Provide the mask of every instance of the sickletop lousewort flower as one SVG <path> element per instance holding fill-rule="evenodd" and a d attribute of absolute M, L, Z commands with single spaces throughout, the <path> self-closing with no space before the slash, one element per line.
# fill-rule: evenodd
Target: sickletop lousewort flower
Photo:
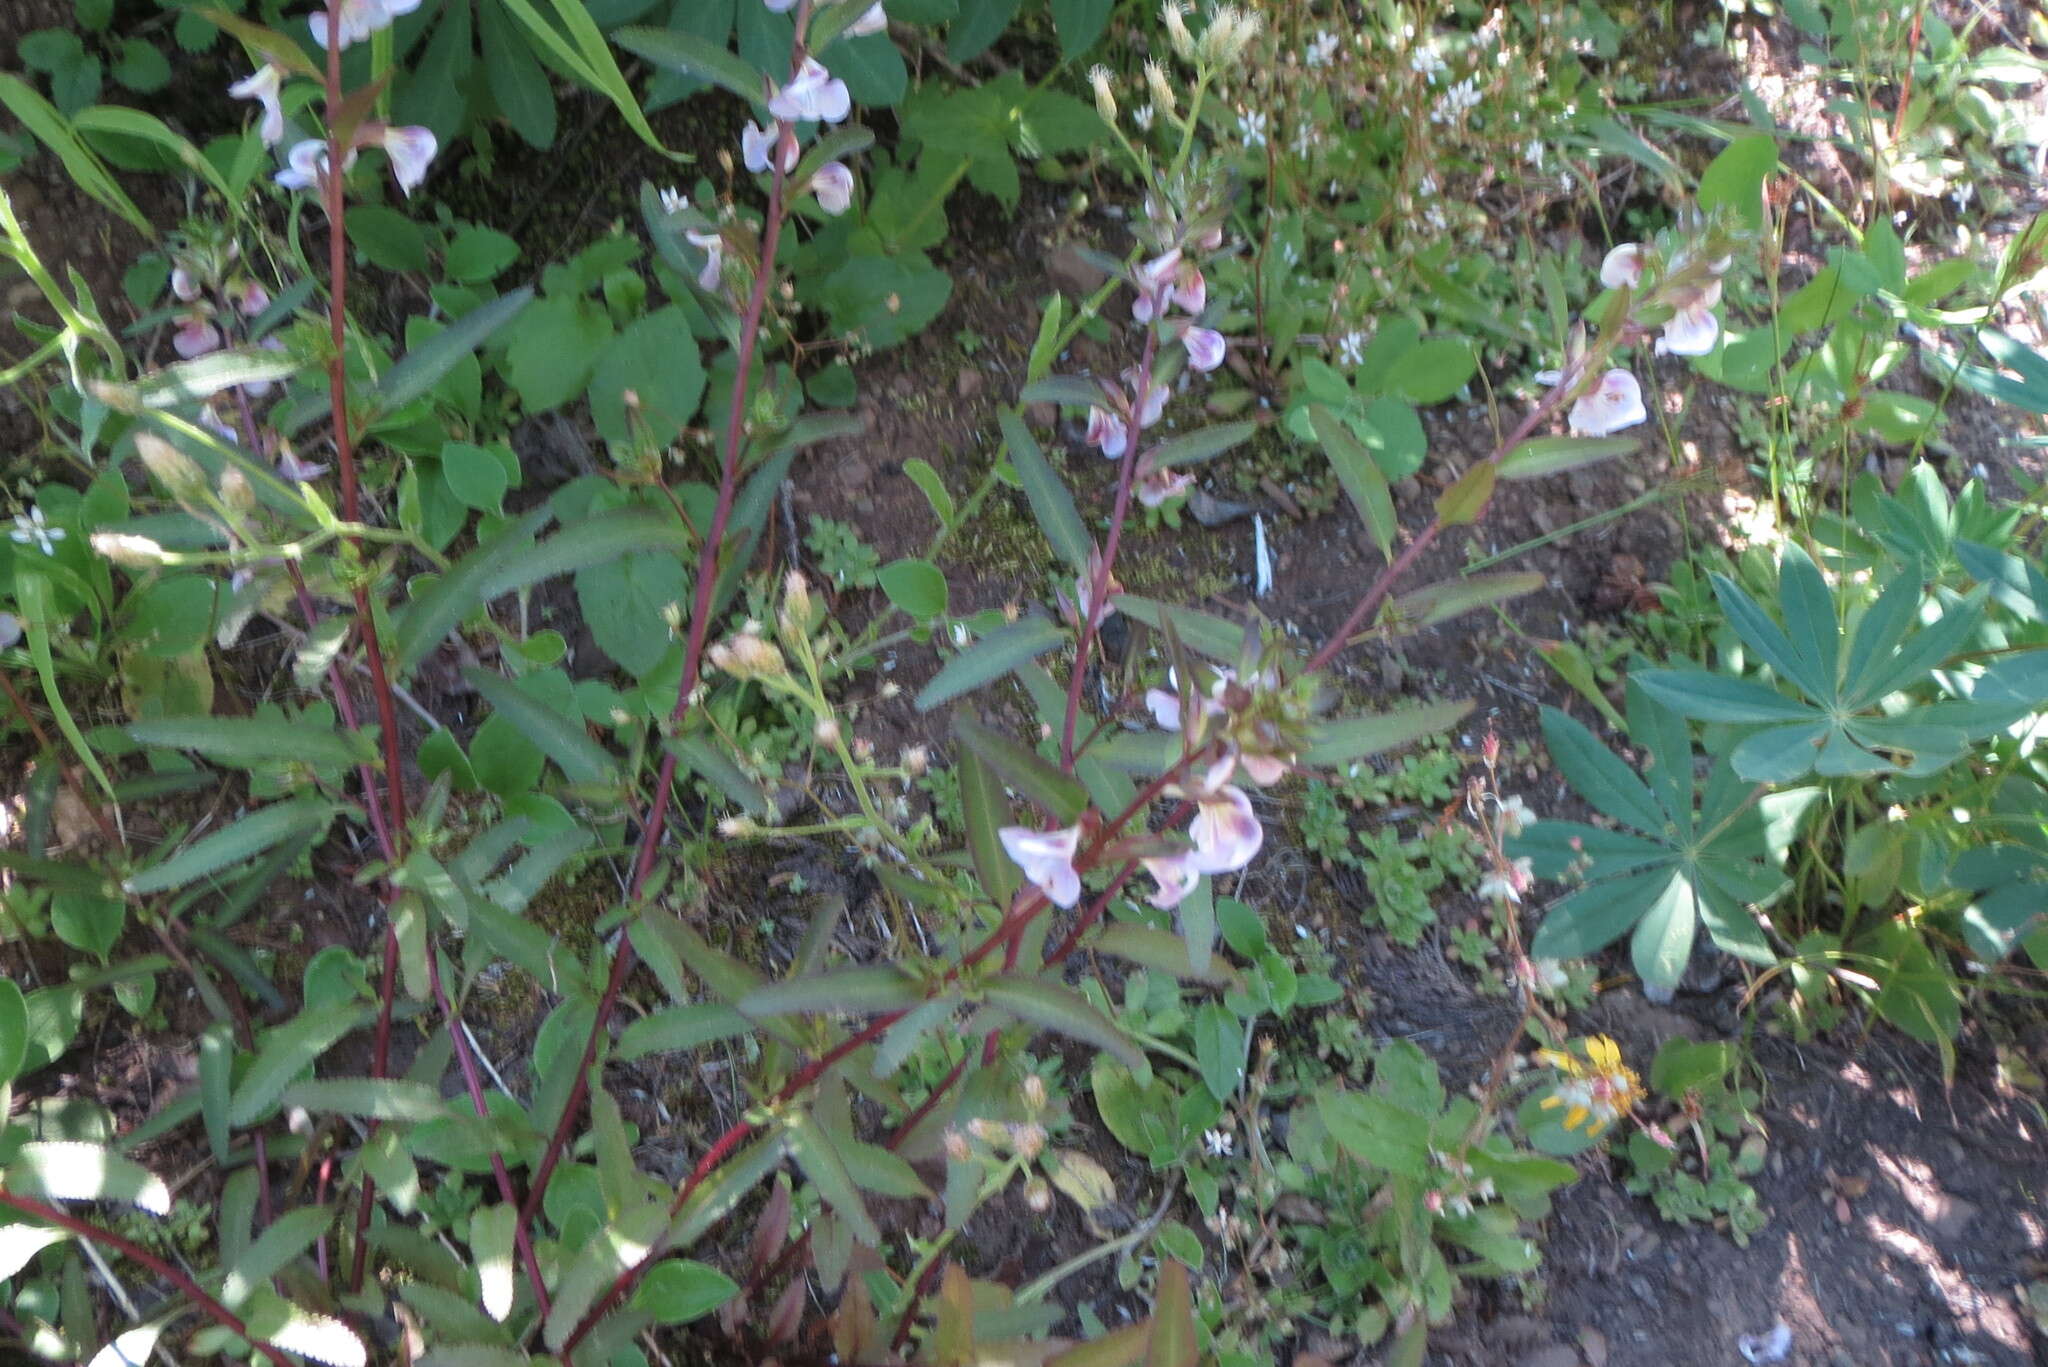
<path fill-rule="evenodd" d="M 715 231 L 707 232 L 694 229 L 686 229 L 684 235 L 686 240 L 706 253 L 706 263 L 696 279 L 699 287 L 707 291 L 715 291 L 719 286 L 722 278 L 724 241 L 722 235 Z"/>
<path fill-rule="evenodd" d="M 1568 416 L 1569 429 L 1574 435 L 1602 437 L 1646 421 L 1647 417 L 1639 383 L 1630 371 L 1612 368 L 1589 390 L 1574 402 Z M 1564 378 L 1559 370 L 1545 370 L 1534 376 L 1539 383 L 1557 385 Z"/>
<path fill-rule="evenodd" d="M 1568 1051 L 1541 1050 L 1538 1057 L 1565 1075 L 1551 1095 L 1542 1101 L 1540 1109 L 1565 1109 L 1564 1128 L 1571 1131 L 1589 1122 L 1588 1133 L 1596 1136 L 1630 1110 L 1642 1094 L 1638 1075 L 1622 1063 L 1618 1044 L 1607 1036 L 1595 1036 L 1584 1039 L 1585 1058 Z"/>
<path fill-rule="evenodd" d="M 847 117 L 851 108 L 850 96 L 844 82 L 836 78 L 815 58 L 806 57 L 795 76 L 768 101 L 768 109 L 779 119 L 795 122 L 839 123 Z"/>
<path fill-rule="evenodd" d="M 1200 874 L 1192 865 L 1188 851 L 1180 851 L 1170 855 L 1144 858 L 1140 861 L 1157 885 L 1155 892 L 1147 900 L 1158 909 L 1172 910 L 1199 884 Z"/>
<path fill-rule="evenodd" d="M 1188 492 L 1194 482 L 1194 474 L 1187 472 L 1176 472 L 1169 469 L 1147 468 L 1138 478 L 1135 488 L 1136 495 L 1141 505 L 1148 508 L 1158 508 L 1172 498 Z"/>
<path fill-rule="evenodd" d="M 748 172 L 758 174 L 770 170 L 771 156 L 780 144 L 781 150 L 782 171 L 786 174 L 794 170 L 799 161 L 800 151 L 794 138 L 783 138 L 780 124 L 773 124 L 764 128 L 748 122 L 741 131 L 742 160 Z"/>
<path fill-rule="evenodd" d="M 810 183 L 810 188 L 819 205 L 826 213 L 836 216 L 845 212 L 850 205 L 854 186 L 852 171 L 842 162 L 833 161 L 827 163 L 814 174 Z"/>
<path fill-rule="evenodd" d="M 184 315 L 172 336 L 172 347 L 181 358 L 190 360 L 220 348 L 222 335 L 203 310 Z"/>
<path fill-rule="evenodd" d="M 54 555 L 55 543 L 65 539 L 67 533 L 62 527 L 49 526 L 39 505 L 30 508 L 26 514 L 17 514 L 14 519 L 14 528 L 10 533 L 10 539 L 21 546 L 35 545 L 45 557 Z"/>
<path fill-rule="evenodd" d="M 1079 875 L 1072 862 L 1078 850 L 1080 827 L 1075 826 L 1041 832 L 1025 827 L 1002 827 L 998 833 L 1005 850 L 1031 883 L 1041 889 L 1053 904 L 1063 909 L 1071 908 L 1079 899 L 1081 888 Z"/>
<path fill-rule="evenodd" d="M 421 0 L 342 0 L 339 12 L 340 44 L 343 48 L 368 38 L 375 32 L 389 26 L 397 16 L 410 13 L 419 8 Z M 324 51 L 328 45 L 328 15 L 323 5 L 309 16 L 312 42 Z"/>
<path fill-rule="evenodd" d="M 422 126 L 397 126 L 383 125 L 375 134 L 373 139 L 387 154 L 394 177 L 402 190 L 408 197 L 423 180 L 430 164 L 438 150 L 438 142 L 432 131 Z"/>
<path fill-rule="evenodd" d="M 323 139 L 307 139 L 293 144 L 287 155 L 287 166 L 273 177 L 276 183 L 288 189 L 316 189 L 328 168 L 327 142 Z M 344 157 L 343 174 L 353 166 L 356 156 L 355 151 L 351 148 Z"/>
<path fill-rule="evenodd" d="M 1632 288 L 1641 283 L 1644 271 L 1643 249 L 1639 243 L 1625 243 L 1612 248 L 1604 258 L 1598 274 L 1602 285 L 1609 289 Z"/>
<path fill-rule="evenodd" d="M 250 76 L 231 85 L 227 91 L 232 98 L 255 100 L 261 105 L 263 116 L 260 131 L 264 146 L 275 146 L 284 137 L 285 123 L 280 98 L 283 74 L 275 64 L 266 63 Z"/>
<path fill-rule="evenodd" d="M 1685 298 L 1677 306 L 1672 318 L 1666 322 L 1655 348 L 1658 353 L 1693 356 L 1711 353 L 1719 343 L 1720 325 L 1714 310 L 1720 299 L 1722 290 L 1721 281 L 1716 278 L 1683 292 Z"/>

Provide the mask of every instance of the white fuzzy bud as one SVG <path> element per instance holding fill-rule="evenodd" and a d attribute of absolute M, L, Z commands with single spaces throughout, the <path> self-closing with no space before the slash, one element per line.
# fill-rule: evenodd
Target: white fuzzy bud
<path fill-rule="evenodd" d="M 1097 112 L 1105 123 L 1114 125 L 1118 118 L 1118 108 L 1111 85 L 1111 73 L 1106 66 L 1099 64 L 1090 69 L 1089 76 Z"/>

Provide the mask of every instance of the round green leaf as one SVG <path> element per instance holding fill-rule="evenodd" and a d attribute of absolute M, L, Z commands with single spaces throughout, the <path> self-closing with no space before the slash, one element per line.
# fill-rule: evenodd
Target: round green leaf
<path fill-rule="evenodd" d="M 931 562 L 907 557 L 883 567 L 879 574 L 880 584 L 892 603 L 918 621 L 925 621 L 944 614 L 948 600 L 947 584 L 942 573 Z"/>
<path fill-rule="evenodd" d="M 131 91 L 148 94 L 160 90 L 170 82 L 172 75 L 171 65 L 161 50 L 146 40 L 132 37 L 124 42 L 112 73 L 117 82 Z"/>
<path fill-rule="evenodd" d="M 458 231 L 450 242 L 444 259 L 444 269 L 450 279 L 466 282 L 480 282 L 492 279 L 513 264 L 521 253 L 517 242 L 506 234 L 486 227 L 472 226 Z"/>
<path fill-rule="evenodd" d="M 6 1083 L 18 1074 L 26 1055 L 28 1024 L 24 997 L 19 987 L 9 980 L 0 978 L 0 1084 Z"/>
<path fill-rule="evenodd" d="M 509 483 L 509 475 L 504 460 L 493 450 L 467 442 L 452 441 L 443 445 L 441 452 L 442 475 L 450 490 L 467 506 L 485 512 L 498 512 Z"/>
<path fill-rule="evenodd" d="M 664 444 L 674 440 L 696 415 L 705 389 L 705 375 L 699 360 L 699 348 L 683 311 L 670 305 L 637 320 L 617 335 L 598 362 L 589 389 L 593 421 L 607 442 L 624 443 L 631 437 L 624 394 L 630 390 L 638 398 L 638 417 L 653 441 Z"/>

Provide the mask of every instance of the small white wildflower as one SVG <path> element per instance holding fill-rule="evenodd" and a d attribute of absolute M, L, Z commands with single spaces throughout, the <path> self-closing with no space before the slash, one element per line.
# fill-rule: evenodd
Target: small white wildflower
<path fill-rule="evenodd" d="M 1133 121 L 1141 132 L 1150 132 L 1155 118 L 1155 106 L 1149 102 L 1134 109 L 1132 115 Z"/>
<path fill-rule="evenodd" d="M 1267 115 L 1262 111 L 1246 111 L 1238 114 L 1237 125 L 1240 136 L 1247 149 L 1262 148 L 1266 143 Z"/>
<path fill-rule="evenodd" d="M 66 538 L 66 530 L 48 525 L 40 506 L 32 506 L 26 514 L 18 514 L 14 519 L 15 526 L 10 535 L 10 539 L 17 544 L 25 546 L 35 544 L 44 556 L 53 556 L 55 543 Z"/>
<path fill-rule="evenodd" d="M 1425 45 L 1416 49 L 1410 59 L 1411 69 L 1417 73 L 1426 76 L 1432 84 L 1446 69 L 1445 63 L 1432 46 Z"/>
<path fill-rule="evenodd" d="M 1338 48 L 1338 40 L 1336 35 L 1327 29 L 1318 30 L 1317 36 L 1307 45 L 1304 56 L 1305 64 L 1311 68 L 1326 66 L 1333 62 Z"/>
<path fill-rule="evenodd" d="M 1210 1157 L 1228 1157 L 1234 1153 L 1234 1138 L 1229 1132 L 1218 1129 L 1210 1129 L 1205 1132 L 1204 1137 L 1205 1150 Z"/>
<path fill-rule="evenodd" d="M 1355 330 L 1347 333 L 1340 339 L 1338 353 L 1340 362 L 1349 367 L 1355 367 L 1361 363 L 1366 339 L 1362 332 Z"/>

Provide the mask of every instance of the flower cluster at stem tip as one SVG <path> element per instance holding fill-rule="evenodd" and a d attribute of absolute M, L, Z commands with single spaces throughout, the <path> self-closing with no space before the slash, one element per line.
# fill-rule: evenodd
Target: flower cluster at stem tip
<path fill-rule="evenodd" d="M 1584 1123 L 1590 1135 L 1597 1135 L 1629 1112 L 1644 1094 L 1637 1074 L 1622 1062 L 1618 1044 L 1608 1036 L 1592 1036 L 1583 1041 L 1584 1055 L 1566 1050 L 1540 1050 L 1540 1059 L 1564 1075 L 1552 1093 L 1542 1101 L 1540 1109 L 1564 1109 L 1564 1128 L 1574 1130 Z"/>

